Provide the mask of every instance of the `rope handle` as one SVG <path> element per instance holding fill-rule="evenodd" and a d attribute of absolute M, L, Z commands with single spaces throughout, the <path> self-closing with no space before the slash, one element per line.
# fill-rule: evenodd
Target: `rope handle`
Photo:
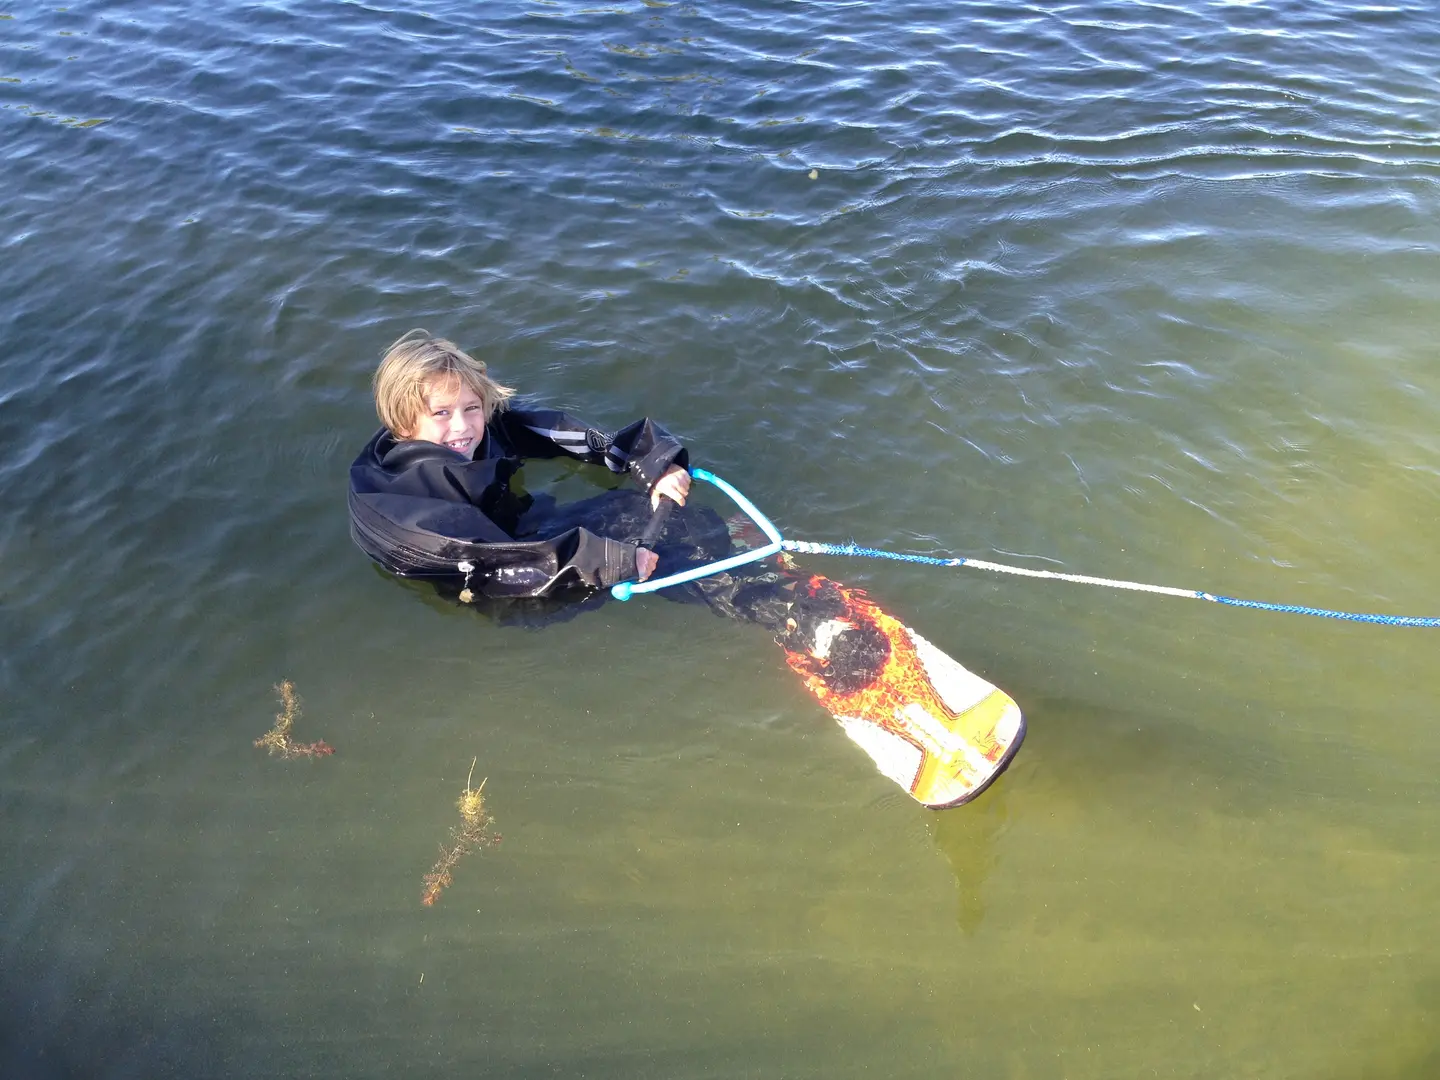
<path fill-rule="evenodd" d="M 662 496 L 649 522 L 640 539 L 636 542 L 636 546 L 653 550 L 655 544 L 658 539 L 671 512 L 677 504 L 666 496 Z"/>
<path fill-rule="evenodd" d="M 612 596 L 626 602 L 633 596 L 684 583 L 763 559 L 779 552 L 783 543 L 781 535 L 772 523 L 742 494 L 727 482 L 705 469 L 695 468 L 690 471 L 693 478 L 705 481 L 719 488 L 761 529 L 770 541 L 767 545 L 720 560 L 661 578 L 638 583 L 623 582 L 611 587 Z M 653 528 L 659 535 L 654 523 L 659 514 L 658 509 L 646 531 L 647 537 Z"/>

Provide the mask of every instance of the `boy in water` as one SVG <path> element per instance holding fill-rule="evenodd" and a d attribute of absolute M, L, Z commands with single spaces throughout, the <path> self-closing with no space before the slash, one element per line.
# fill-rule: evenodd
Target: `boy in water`
<path fill-rule="evenodd" d="M 508 618 L 575 613 L 576 604 L 621 581 L 644 580 L 660 567 L 668 574 L 688 565 L 714 562 L 732 553 L 730 530 L 714 511 L 703 508 L 671 514 L 661 534 L 663 558 L 637 543 L 663 497 L 684 507 L 690 488 L 687 452 L 677 439 L 649 419 L 638 420 L 610 436 L 557 410 L 511 405 L 514 391 L 489 377 L 486 366 L 448 341 L 414 329 L 390 346 L 373 379 L 376 410 L 383 424 L 351 466 L 349 501 L 352 537 L 376 562 L 400 576 L 429 578 L 468 601 L 480 597 L 504 601 Z M 844 605 L 833 584 L 814 577 L 803 589 L 783 557 L 665 590 L 667 597 L 702 601 L 719 614 L 764 625 L 788 648 L 813 656 L 818 643 L 826 677 L 835 687 L 861 685 L 871 678 L 888 653 L 875 628 L 837 621 Z M 526 458 L 568 456 L 630 475 L 644 492 L 615 490 L 567 505 L 515 494 L 508 483 Z M 545 598 L 562 605 L 523 605 L 515 601 Z"/>
<path fill-rule="evenodd" d="M 485 365 L 446 340 L 415 329 L 393 343 L 372 380 L 376 407 L 383 425 L 351 466 L 349 500 L 353 538 L 366 553 L 396 575 L 463 580 L 466 588 L 490 597 L 546 597 L 577 587 L 591 591 L 652 575 L 658 556 L 635 543 L 649 516 L 638 493 L 612 492 L 565 507 L 515 494 L 508 483 L 526 457 L 571 457 L 630 475 L 648 497 L 652 512 L 664 497 L 684 506 L 690 487 L 687 451 L 672 435 L 648 419 L 638 420 L 611 436 L 560 411 L 510 405 L 514 391 L 490 378 Z"/>
<path fill-rule="evenodd" d="M 576 612 L 577 604 L 616 584 L 719 560 L 733 552 L 731 533 L 723 519 L 706 507 L 671 514 L 659 536 L 660 555 L 637 543 L 664 497 L 684 508 L 690 488 L 687 451 L 670 433 L 649 419 L 640 419 L 611 436 L 560 411 L 510 404 L 515 392 L 489 377 L 486 366 L 448 341 L 414 329 L 390 346 L 372 380 L 376 409 L 383 424 L 351 466 L 349 500 L 352 538 L 372 559 L 398 576 L 427 578 L 466 601 L 482 598 L 504 601 L 502 615 L 519 619 Z M 809 595 L 782 557 L 664 590 L 669 599 L 703 601 L 716 613 L 761 624 L 800 649 L 813 640 L 816 627 L 835 618 L 837 597 Z M 566 456 L 631 475 L 642 491 L 614 490 L 563 506 L 548 496 L 517 495 L 508 483 L 526 458 Z M 845 643 L 829 650 L 830 658 L 868 656 L 862 667 L 873 666 L 876 643 L 854 629 L 831 628 L 825 641 L 839 633 Z"/>
<path fill-rule="evenodd" d="M 687 451 L 669 432 L 645 418 L 609 435 L 558 410 L 511 405 L 514 391 L 490 378 L 484 365 L 448 341 L 414 329 L 390 346 L 373 379 L 376 410 L 383 424 L 351 466 L 349 501 L 352 538 L 377 563 L 399 576 L 428 578 L 466 602 L 481 598 L 504 601 L 502 615 L 511 619 L 572 613 L 613 584 L 716 561 L 732 553 L 731 531 L 715 511 L 698 507 L 671 514 L 659 536 L 660 555 L 637 543 L 664 497 L 684 508 L 690 488 Z M 814 579 L 803 589 L 783 556 L 665 590 L 668 599 L 702 601 L 718 614 L 761 624 L 784 639 L 780 643 L 810 653 L 820 632 L 830 672 L 848 683 L 867 678 L 884 651 L 872 629 L 833 623 L 842 605 L 831 582 L 817 593 Z M 573 457 L 633 477 L 642 491 L 614 490 L 570 504 L 515 493 L 508 483 L 527 457 Z"/>

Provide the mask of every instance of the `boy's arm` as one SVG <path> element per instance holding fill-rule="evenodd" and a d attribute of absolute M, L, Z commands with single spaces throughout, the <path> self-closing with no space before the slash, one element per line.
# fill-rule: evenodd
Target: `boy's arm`
<path fill-rule="evenodd" d="M 349 501 L 352 535 L 358 545 L 381 565 L 400 576 L 461 577 L 460 563 L 472 565 L 473 588 L 495 595 L 538 596 L 568 584 L 602 588 L 636 577 L 636 549 L 628 542 L 611 540 L 578 527 L 544 540 L 517 541 L 500 522 L 515 461 L 504 459 L 469 462 L 437 445 L 409 442 L 396 447 L 381 434 L 375 437 L 351 467 Z"/>
<path fill-rule="evenodd" d="M 548 539 L 519 541 L 506 534 L 478 508 L 468 503 L 374 492 L 352 492 L 350 496 L 351 535 L 359 547 L 383 567 L 399 576 L 462 579 L 461 563 L 471 566 L 470 588 L 494 596 L 541 596 L 568 586 L 604 588 L 637 578 L 637 548 L 631 543 L 604 537 L 579 527 Z"/>
<path fill-rule="evenodd" d="M 606 589 L 622 581 L 635 581 L 637 576 L 637 548 L 631 543 L 605 537 L 578 527 L 551 539 L 500 545 L 490 544 L 480 553 L 478 591 L 497 597 L 535 597 L 548 595 L 559 590 L 581 586 L 591 589 Z"/>
<path fill-rule="evenodd" d="M 603 464 L 614 473 L 628 472 L 648 494 L 671 467 L 688 468 L 688 453 L 679 440 L 660 425 L 647 418 L 636 421 L 613 435 L 586 425 L 561 410 L 522 407 L 509 409 L 499 416 L 515 452 L 521 456 L 540 457 L 570 456 L 595 464 Z"/>

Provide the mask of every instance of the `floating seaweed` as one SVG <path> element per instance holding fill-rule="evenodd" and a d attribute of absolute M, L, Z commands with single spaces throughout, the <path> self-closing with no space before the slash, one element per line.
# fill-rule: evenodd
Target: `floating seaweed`
<path fill-rule="evenodd" d="M 295 719 L 301 714 L 299 700 L 292 684 L 287 678 L 275 687 L 283 706 L 283 711 L 276 715 L 275 725 L 264 735 L 254 741 L 255 746 L 264 747 L 271 756 L 279 755 L 283 758 L 315 757 L 333 754 L 335 750 L 322 740 L 311 743 L 298 743 L 293 740 L 291 733 Z"/>
<path fill-rule="evenodd" d="M 494 820 L 486 811 L 483 789 L 487 780 L 483 779 L 478 788 L 470 788 L 476 758 L 472 763 L 466 786 L 456 804 L 462 818 L 462 825 L 450 828 L 451 844 L 448 848 L 442 845 L 440 857 L 430 872 L 423 877 L 424 887 L 421 903 L 432 907 L 442 891 L 452 883 L 452 870 L 461 858 L 469 852 L 500 843 L 503 837 L 491 831 Z"/>

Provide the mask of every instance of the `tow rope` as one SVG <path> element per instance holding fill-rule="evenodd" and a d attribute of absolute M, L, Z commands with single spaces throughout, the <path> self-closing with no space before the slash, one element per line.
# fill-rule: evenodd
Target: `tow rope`
<path fill-rule="evenodd" d="M 1243 599 L 1197 590 L 1154 585 L 1130 581 L 1014 566 L 966 557 L 948 558 L 901 553 L 856 545 L 787 540 L 747 498 L 726 481 L 707 470 L 694 467 L 692 476 L 718 487 L 750 517 L 769 540 L 768 544 L 715 562 L 642 583 L 620 583 L 611 588 L 612 595 L 622 600 L 707 576 L 770 557 L 782 551 L 839 556 L 859 556 L 941 567 L 966 567 L 1031 578 L 1061 581 L 1212 602 L 1228 606 L 1313 616 L 1330 619 L 1402 627 L 1440 627 L 1440 618 L 1350 612 L 1313 607 Z"/>

